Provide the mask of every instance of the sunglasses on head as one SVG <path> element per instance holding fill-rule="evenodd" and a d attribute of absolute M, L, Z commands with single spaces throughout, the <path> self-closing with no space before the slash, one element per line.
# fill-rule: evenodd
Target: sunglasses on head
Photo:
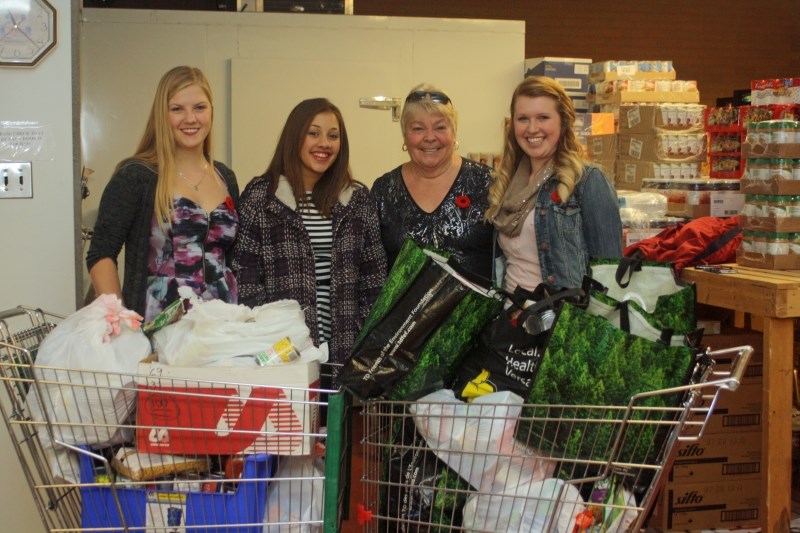
<path fill-rule="evenodd" d="M 418 102 L 424 99 L 427 99 L 433 102 L 445 105 L 451 103 L 450 98 L 444 93 L 436 91 L 413 91 L 407 97 L 404 103 L 413 103 Z"/>

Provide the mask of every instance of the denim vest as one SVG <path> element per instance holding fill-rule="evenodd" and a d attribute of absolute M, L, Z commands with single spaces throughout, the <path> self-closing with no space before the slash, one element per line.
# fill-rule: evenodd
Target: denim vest
<path fill-rule="evenodd" d="M 622 228 L 616 191 L 607 177 L 598 168 L 587 165 L 571 196 L 566 202 L 558 203 L 551 197 L 558 184 L 555 174 L 546 181 L 537 197 L 533 215 L 543 282 L 554 287 L 581 287 L 591 259 L 600 258 L 618 258 L 622 256 Z"/>

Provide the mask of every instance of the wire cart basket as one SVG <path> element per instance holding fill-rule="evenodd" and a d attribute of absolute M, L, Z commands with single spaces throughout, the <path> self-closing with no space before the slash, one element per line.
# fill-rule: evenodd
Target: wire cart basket
<path fill-rule="evenodd" d="M 319 388 L 319 364 L 311 364 L 309 386 L 256 385 L 246 379 L 231 379 L 227 368 L 214 367 L 208 375 L 195 375 L 188 369 L 143 360 L 136 375 L 49 367 L 34 364 L 39 346 L 64 317 L 35 309 L 20 307 L 0 313 L 0 409 L 47 532 L 103 531 L 280 533 L 293 531 L 333 533 L 348 510 L 350 397 L 336 391 Z M 318 418 L 326 415 L 326 426 Z"/>
<path fill-rule="evenodd" d="M 753 349 L 747 346 L 706 352 L 698 356 L 690 385 L 632 395 L 627 405 L 611 406 L 573 405 L 529 405 L 431 400 L 429 395 L 417 402 L 375 400 L 365 404 L 363 412 L 364 434 L 363 503 L 358 505 L 358 520 L 368 532 L 531 532 L 546 531 L 562 533 L 642 531 L 671 466 L 679 442 L 699 439 L 720 396 L 738 388 Z M 723 356 L 733 361 L 729 369 L 715 368 L 714 360 Z M 653 397 L 664 397 L 667 407 L 653 407 Z"/>

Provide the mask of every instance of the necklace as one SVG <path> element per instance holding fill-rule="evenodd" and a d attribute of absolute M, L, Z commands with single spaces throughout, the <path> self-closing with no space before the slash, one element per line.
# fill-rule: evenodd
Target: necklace
<path fill-rule="evenodd" d="M 200 186 L 205 179 L 207 175 L 208 167 L 208 163 L 204 161 L 204 166 L 202 176 L 199 181 L 195 183 L 185 176 L 179 168 L 177 169 L 178 175 L 182 178 L 193 187 L 195 191 L 198 191 Z"/>

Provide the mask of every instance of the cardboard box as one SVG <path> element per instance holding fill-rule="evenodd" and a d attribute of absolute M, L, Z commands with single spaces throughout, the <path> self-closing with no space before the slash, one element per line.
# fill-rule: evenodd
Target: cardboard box
<path fill-rule="evenodd" d="M 618 135 L 614 134 L 606 134 L 604 135 L 590 135 L 586 137 L 586 143 L 589 158 L 594 161 L 599 160 L 615 160 L 617 157 Z"/>
<path fill-rule="evenodd" d="M 711 339 L 703 339 L 703 344 L 709 347 L 713 350 L 718 350 L 743 346 L 752 346 L 754 350 L 750 359 L 749 364 L 758 364 L 763 362 L 763 333 L 749 329 L 731 328 L 729 327 L 722 330 L 718 335 L 714 335 Z M 723 368 L 729 368 L 731 358 L 723 359 L 723 365 L 727 364 L 728 366 Z"/>
<path fill-rule="evenodd" d="M 711 198 L 710 216 L 724 218 L 737 215 L 740 213 L 745 201 L 745 194 L 737 191 L 711 191 Z"/>
<path fill-rule="evenodd" d="M 699 91 L 688 92 L 658 91 L 618 91 L 610 93 L 596 95 L 595 103 L 600 104 L 613 104 L 618 105 L 628 103 L 699 103 Z"/>
<path fill-rule="evenodd" d="M 642 161 L 620 158 L 616 164 L 616 179 L 615 184 L 618 189 L 641 190 L 646 189 L 650 192 L 660 192 L 666 195 L 672 180 L 692 180 L 700 178 L 702 164 L 698 162 L 682 162 L 655 160 L 651 161 Z"/>
<path fill-rule="evenodd" d="M 671 216 L 688 218 L 693 219 L 710 216 L 710 203 L 693 204 L 682 202 L 675 202 L 669 201 L 667 205 L 667 214 Z"/>
<path fill-rule="evenodd" d="M 766 180 L 755 180 L 743 177 L 740 182 L 740 191 L 747 194 L 787 195 L 796 195 L 800 194 L 800 180 L 789 179 L 772 177 Z"/>
<path fill-rule="evenodd" d="M 673 67 L 672 61 L 660 60 L 610 60 L 592 63 L 589 68 L 589 78 L 592 83 L 605 80 L 630 79 L 668 79 L 672 80 L 676 79 L 676 72 Z"/>
<path fill-rule="evenodd" d="M 708 396 L 699 400 L 695 407 L 697 411 L 689 414 L 688 421 L 693 422 L 702 422 L 708 418 L 703 435 L 740 433 L 745 432 L 760 432 L 763 428 L 763 383 L 756 383 L 747 385 L 742 384 L 734 391 L 720 389 L 717 403 L 709 414 L 706 409 L 711 408 L 712 395 L 716 392 L 717 388 L 707 388 Z M 684 433 L 690 436 L 698 435 L 700 429 L 700 425 L 692 424 L 686 426 Z M 754 367 L 754 372 L 760 371 Z"/>
<path fill-rule="evenodd" d="M 688 133 L 699 133 L 704 131 L 703 120 L 703 112 L 705 106 L 697 104 L 678 105 L 674 104 L 655 104 L 651 105 L 620 105 L 618 116 L 618 125 L 619 133 L 634 134 L 665 133 L 669 132 Z"/>
<path fill-rule="evenodd" d="M 575 127 L 574 127 L 576 135 L 582 136 L 611 134 L 615 134 L 615 121 L 613 113 L 578 113 L 576 116 Z"/>
<path fill-rule="evenodd" d="M 748 140 L 742 146 L 743 157 L 748 158 L 800 158 L 800 143 L 774 144 L 767 144 L 753 143 Z"/>
<path fill-rule="evenodd" d="M 619 134 L 618 145 L 618 157 L 621 159 L 647 161 L 659 160 L 664 161 L 695 162 L 703 162 L 706 158 L 706 137 L 704 133 L 689 133 L 677 134 Z"/>
<path fill-rule="evenodd" d="M 762 473 L 762 436 L 760 432 L 744 432 L 725 434 L 706 434 L 694 442 L 682 442 L 677 445 L 676 456 L 666 482 L 695 482 L 712 483 L 725 481 L 732 479 L 760 478 Z"/>
<path fill-rule="evenodd" d="M 733 529 L 760 525 L 760 521 L 765 515 L 765 503 L 761 495 L 761 478 L 750 478 L 714 483 L 668 483 L 662 488 L 659 499 L 649 523 L 651 527 L 663 530 L 672 530 Z"/>
<path fill-rule="evenodd" d="M 663 231 L 663 228 L 623 228 L 623 247 L 626 247 L 640 241 L 654 236 Z"/>
<path fill-rule="evenodd" d="M 535 76 L 547 76 L 556 80 L 565 90 L 583 93 L 588 92 L 588 79 L 589 67 L 592 62 L 591 59 L 583 58 L 549 57 L 525 58 L 524 71 L 524 77 Z"/>
<path fill-rule="evenodd" d="M 139 367 L 137 405 L 137 444 L 139 452 L 178 454 L 239 454 L 268 453 L 278 455 L 308 455 L 313 449 L 316 439 L 312 434 L 318 431 L 319 363 L 299 363 L 261 367 L 186 367 L 170 366 L 154 362 L 142 362 Z"/>
<path fill-rule="evenodd" d="M 737 250 L 736 261 L 738 265 L 770 270 L 800 270 L 800 255 L 791 253 L 786 255 L 774 255 L 752 252 L 745 252 L 741 247 Z"/>
<path fill-rule="evenodd" d="M 616 159 L 592 159 L 590 164 L 601 170 L 612 183 L 615 181 L 616 163 Z"/>
<path fill-rule="evenodd" d="M 800 232 L 800 217 L 776 217 L 772 216 L 766 217 L 754 217 L 740 214 L 739 218 L 741 227 L 748 230 L 754 230 L 772 233 L 789 233 Z"/>

